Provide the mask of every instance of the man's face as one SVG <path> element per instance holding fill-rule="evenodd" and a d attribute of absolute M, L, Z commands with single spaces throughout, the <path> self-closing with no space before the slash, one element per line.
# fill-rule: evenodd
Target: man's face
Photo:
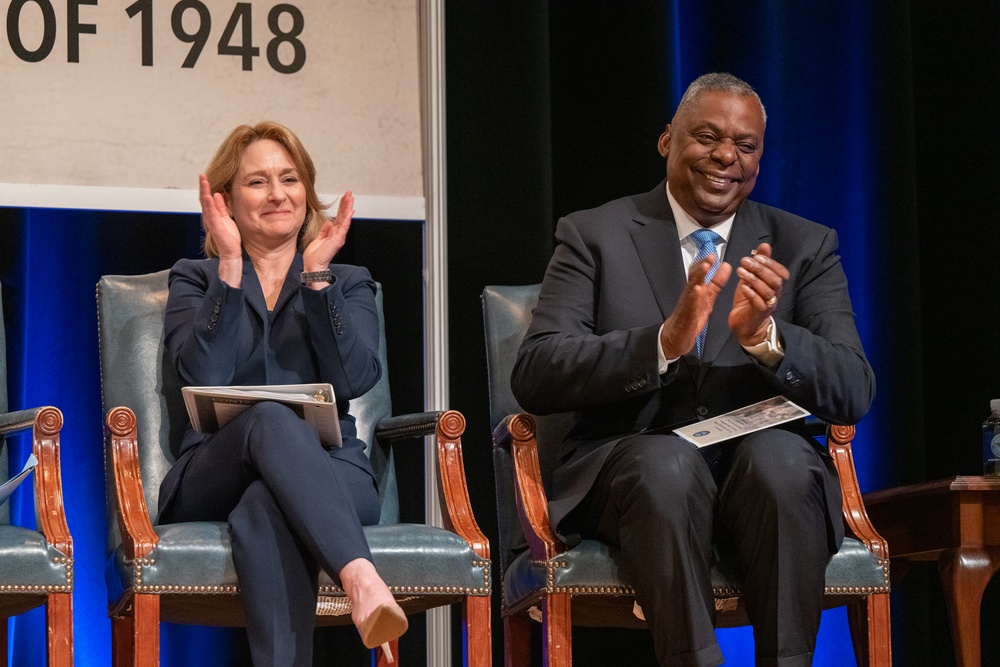
<path fill-rule="evenodd" d="M 658 150 L 667 161 L 667 178 L 671 193 L 686 212 L 703 226 L 711 226 L 732 215 L 753 189 L 759 170 L 759 162 L 763 147 L 764 123 L 762 110 L 755 97 L 717 91 L 703 91 L 694 98 L 689 105 L 678 112 L 659 139 Z"/>

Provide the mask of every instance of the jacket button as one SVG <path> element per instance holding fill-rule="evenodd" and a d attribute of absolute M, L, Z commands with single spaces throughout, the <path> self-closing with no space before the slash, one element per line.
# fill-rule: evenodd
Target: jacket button
<path fill-rule="evenodd" d="M 708 408 L 704 406 L 699 406 L 696 408 L 696 412 L 700 417 L 705 417 L 709 412 Z"/>

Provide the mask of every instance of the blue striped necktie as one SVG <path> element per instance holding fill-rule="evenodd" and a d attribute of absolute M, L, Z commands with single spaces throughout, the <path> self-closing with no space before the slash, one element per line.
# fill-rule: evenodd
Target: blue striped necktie
<path fill-rule="evenodd" d="M 720 264 L 721 259 L 718 255 L 716 243 L 723 240 L 717 233 L 707 229 L 699 229 L 691 234 L 698 246 L 698 251 L 694 259 L 693 264 L 697 264 L 711 255 L 716 255 L 715 262 L 706 275 L 704 281 L 707 285 L 715 274 Z M 701 359 L 708 326 L 706 322 L 705 326 L 698 336 L 696 343 L 697 357 Z"/>

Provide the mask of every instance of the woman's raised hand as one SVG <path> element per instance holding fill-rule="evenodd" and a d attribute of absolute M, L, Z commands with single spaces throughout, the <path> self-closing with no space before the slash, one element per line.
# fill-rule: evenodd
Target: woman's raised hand
<path fill-rule="evenodd" d="M 354 200 L 352 191 L 348 191 L 341 197 L 338 207 L 338 211 L 335 219 L 326 221 L 317 236 L 303 252 L 304 271 L 319 271 L 327 269 L 329 264 L 345 243 L 347 234 L 351 224 L 354 212 L 353 206 Z"/>
<path fill-rule="evenodd" d="M 206 231 L 210 233 L 215 241 L 220 258 L 242 258 L 242 241 L 239 229 L 228 211 L 222 193 L 211 193 L 208 178 L 203 174 L 199 174 L 199 181 L 203 223 Z"/>
<path fill-rule="evenodd" d="M 233 287 L 239 288 L 242 284 L 242 238 L 238 227 L 228 211 L 222 193 L 212 193 L 207 177 L 203 174 L 199 174 L 199 193 L 202 210 L 203 225 L 207 233 L 210 233 L 215 242 L 220 261 L 219 268 L 219 276 L 222 281 Z"/>

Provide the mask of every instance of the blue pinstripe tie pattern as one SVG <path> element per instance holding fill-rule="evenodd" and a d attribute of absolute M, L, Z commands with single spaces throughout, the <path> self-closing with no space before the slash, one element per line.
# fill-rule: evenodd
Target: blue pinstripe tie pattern
<path fill-rule="evenodd" d="M 716 258 L 715 262 L 706 275 L 704 282 L 707 284 L 715 274 L 720 264 L 716 243 L 723 239 L 716 233 L 707 229 L 699 229 L 691 234 L 699 248 L 693 263 L 696 264 L 702 261 L 711 255 L 715 254 Z M 707 323 L 698 336 L 696 342 L 697 355 L 699 359 L 702 357 L 703 348 L 707 330 Z"/>

